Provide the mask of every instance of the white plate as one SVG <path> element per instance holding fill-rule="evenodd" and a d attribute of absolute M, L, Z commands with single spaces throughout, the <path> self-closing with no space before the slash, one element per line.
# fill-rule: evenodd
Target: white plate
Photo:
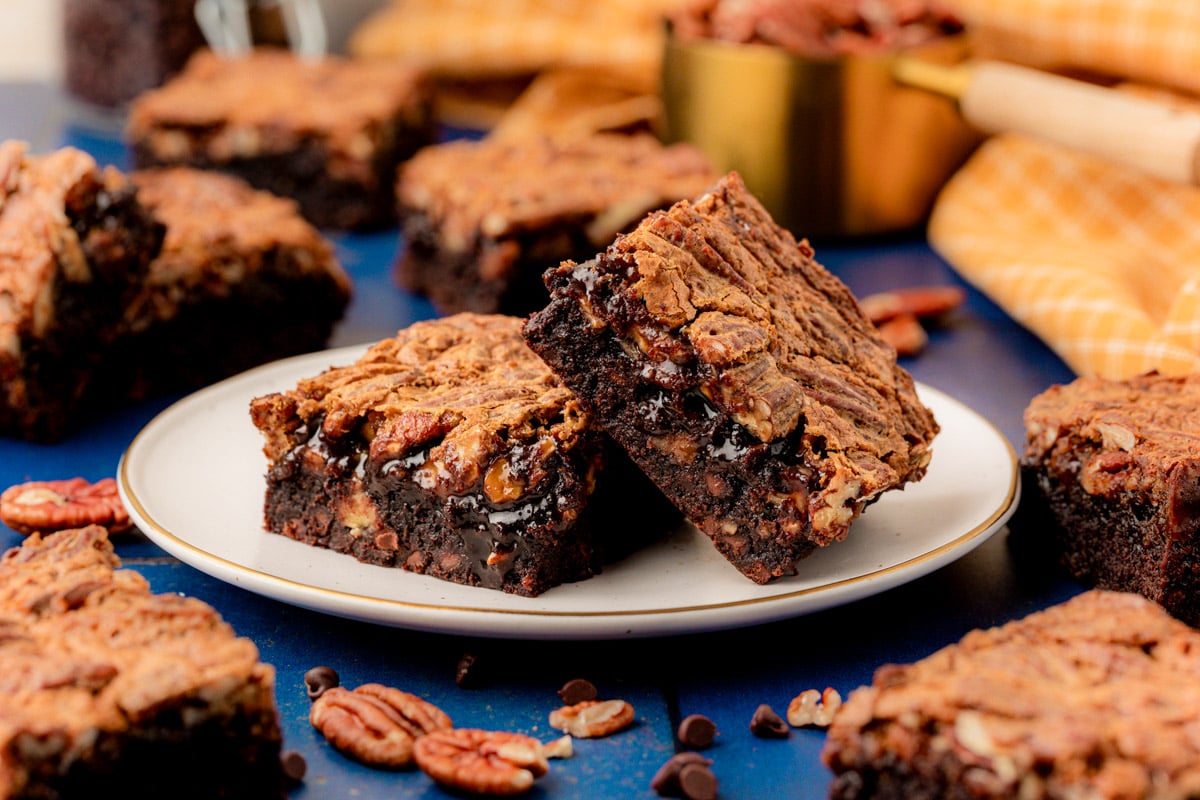
<path fill-rule="evenodd" d="M 295 357 L 257 368 L 192 394 L 162 412 L 137 435 L 122 458 L 117 474 L 121 495 L 139 529 L 171 555 L 219 579 L 290 604 L 348 618 L 413 629 L 487 637 L 554 639 L 598 639 L 688 633 L 768 622 L 813 612 L 884 591 L 926 574 L 970 552 L 1002 527 L 1015 508 L 1019 487 L 1016 454 L 997 429 L 971 409 L 937 390 L 918 384 L 918 392 L 942 425 L 925 479 L 901 491 L 888 492 L 855 522 L 846 540 L 818 552 L 801 563 L 799 574 L 760 587 L 742 576 L 691 525 L 683 525 L 655 545 L 606 568 L 595 578 L 554 588 L 535 598 L 525 598 L 357 562 L 353 557 L 302 544 L 262 529 L 266 465 L 261 436 L 249 420 L 248 405 L 253 397 L 294 386 L 298 379 L 353 361 L 365 348 L 355 346 Z"/>

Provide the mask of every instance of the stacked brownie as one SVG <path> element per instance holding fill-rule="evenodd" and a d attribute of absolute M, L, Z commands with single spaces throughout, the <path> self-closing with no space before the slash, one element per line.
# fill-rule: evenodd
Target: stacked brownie
<path fill-rule="evenodd" d="M 281 731 L 274 699 L 274 669 L 261 662 L 254 643 L 239 637 L 208 604 L 175 594 L 152 594 L 141 575 L 121 569 L 103 528 L 94 526 L 46 535 L 34 534 L 0 558 L 0 796 L 13 798 L 104 797 L 143 798 L 283 798 L 287 792 L 280 762 Z"/>
<path fill-rule="evenodd" d="M 187 166 L 220 170 L 237 175 L 258 188 L 296 200 L 305 216 L 319 227 L 357 229 L 383 226 L 395 221 L 394 184 L 398 165 L 435 137 L 430 94 L 422 72 L 395 62 L 366 62 L 330 56 L 309 60 L 284 49 L 260 48 L 238 57 L 222 57 L 206 49 L 196 52 L 182 71 L 161 87 L 140 95 L 131 106 L 126 131 L 138 167 Z"/>
<path fill-rule="evenodd" d="M 813 250 L 776 224 L 735 174 L 729 174 L 699 198 L 650 215 L 589 262 L 566 262 L 545 274 L 552 300 L 524 326 L 524 337 L 630 457 L 743 574 L 760 583 L 794 572 L 798 561 L 847 535 L 851 522 L 882 493 L 923 477 L 939 425 L 917 396 L 913 382 L 845 286 L 813 259 Z"/>
<path fill-rule="evenodd" d="M 267 461 L 265 523 L 269 531 L 376 564 L 531 597 L 561 583 L 587 578 L 634 545 L 666 530 L 666 506 L 635 470 L 610 461 L 618 457 L 575 397 L 523 343 L 519 317 L 465 314 L 416 323 L 373 346 L 357 361 L 302 380 L 292 389 L 255 398 L 249 411 L 264 438 Z M 621 509 L 639 508 L 632 520 Z"/>
<path fill-rule="evenodd" d="M 1200 705 L 1200 634 L 1138 594 L 1095 590 L 996 628 L 977 630 L 914 664 L 882 666 L 870 686 L 853 691 L 830 725 L 821 758 L 835 775 L 828 796 L 834 800 L 904 800 L 914 798 L 1184 798 L 1200 794 L 1200 740 L 1195 736 L 1196 710 Z"/>
<path fill-rule="evenodd" d="M 1086 377 L 1047 390 L 1033 399 L 1025 411 L 1026 446 L 1021 462 L 1025 489 L 1020 530 L 1023 542 L 1038 546 L 1087 586 L 1139 592 L 1190 624 L 1200 624 L 1200 376 L 1148 374 L 1121 380 Z"/>
<path fill-rule="evenodd" d="M 441 313 L 464 311 L 524 315 L 545 306 L 548 298 L 541 274 L 566 259 L 584 259 L 638 222 L 648 212 L 700 193 L 718 177 L 702 152 L 688 144 L 665 146 L 649 135 L 594 134 L 560 141 L 534 135 L 477 141 L 456 141 L 427 147 L 401 167 L 397 190 L 404 245 L 397 268 L 398 281 L 404 288 L 429 297 Z"/>
<path fill-rule="evenodd" d="M 10 141 L 0 144 L 0 434 L 45 440 L 60 437 L 84 398 L 100 362 L 124 328 L 124 313 L 142 287 L 152 260 L 158 252 L 164 235 L 163 227 L 137 199 L 135 185 L 113 168 L 101 169 L 89 155 L 69 147 L 44 156 L 31 156 L 21 142 Z"/>

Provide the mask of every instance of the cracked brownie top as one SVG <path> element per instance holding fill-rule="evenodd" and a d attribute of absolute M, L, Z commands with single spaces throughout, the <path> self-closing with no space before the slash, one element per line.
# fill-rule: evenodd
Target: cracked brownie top
<path fill-rule="evenodd" d="M 426 86 L 421 70 L 394 62 L 353 60 L 332 56 L 309 60 L 282 49 L 260 48 L 235 58 L 220 56 L 205 48 L 191 56 L 184 70 L 161 87 L 140 95 L 131 106 L 125 135 L 136 142 L 161 127 L 152 147 L 161 157 L 186 156 L 190 143 L 170 139 L 171 129 L 193 129 L 204 132 L 210 154 L 234 157 L 293 151 L 304 138 L 321 137 L 332 151 L 357 162 L 371 157 L 375 144 L 364 131 L 381 127 L 405 109 L 417 106 Z"/>
<path fill-rule="evenodd" d="M 485 478 L 485 491 L 503 497 L 528 487 L 507 486 L 505 482 L 517 479 L 495 457 L 521 443 L 533 450 L 574 447 L 590 421 L 576 399 L 525 344 L 520 332 L 522 320 L 513 316 L 464 314 L 415 323 L 371 347 L 358 361 L 300 381 L 294 389 L 257 398 L 251 404 L 252 419 L 266 438 L 264 452 L 274 462 L 292 448 L 297 429 L 307 425 L 327 443 L 350 443 L 368 450 L 368 457 L 377 465 L 428 449 L 420 464 L 411 464 L 413 479 L 425 488 L 445 493 L 465 493 Z M 482 475 L 491 466 L 496 474 Z"/>
<path fill-rule="evenodd" d="M 980 796 L 1095 797 L 1192 796 L 1200 787 L 1200 777 L 1195 768 L 1200 749 L 1191 712 L 1200 702 L 1200 634 L 1137 594 L 1094 590 L 1002 626 L 969 632 L 963 639 L 911 665 L 885 665 L 876 672 L 872 685 L 853 692 L 830 727 L 823 760 L 841 767 L 885 764 L 889 758 L 936 760 L 951 752 L 963 760 Z"/>
<path fill-rule="evenodd" d="M 0 143 L 0 353 L 18 354 L 20 335 L 40 336 L 54 321 L 54 296 L 56 280 L 83 284 L 93 280 L 92 270 L 70 216 L 72 206 L 84 207 L 100 190 L 132 191 L 125 178 L 112 168 L 100 169 L 90 155 L 73 148 L 64 148 L 44 156 L 30 156 L 24 143 L 11 140 Z"/>
<path fill-rule="evenodd" d="M 1200 430 L 1196 429 L 1200 413 L 1200 375 L 1180 376 L 1148 374 L 1121 380 L 1087 377 L 1052 387 L 1034 398 L 1025 410 L 1026 446 L 1022 462 L 1027 466 L 1066 453 L 1073 453 L 1069 463 L 1079 463 L 1080 484 L 1089 494 L 1107 496 L 1135 489 L 1147 490 L 1157 486 L 1183 463 L 1200 464 Z"/>
<path fill-rule="evenodd" d="M 930 411 L 918 400 L 911 376 L 897 365 L 895 353 L 865 317 L 848 288 L 813 259 L 813 250 L 776 224 L 733 172 L 699 198 L 647 216 L 634 232 L 616 239 L 606 252 L 587 264 L 564 263 L 548 280 L 577 286 L 585 314 L 635 346 L 647 363 L 642 373 L 667 387 L 692 374 L 704 396 L 765 443 L 802 429 L 801 446 L 812 456 L 804 459 L 826 476 L 812 520 L 816 534 L 840 537 L 853 499 L 869 497 L 925 474 L 938 426 Z"/>
<path fill-rule="evenodd" d="M 562 142 L 538 136 L 496 140 L 448 142 L 423 149 L 402 167 L 396 191 L 402 207 L 425 214 L 439 231 L 445 248 L 461 252 L 471 250 L 481 238 L 497 239 L 556 223 L 585 225 L 588 237 L 597 247 L 605 245 L 620 230 L 650 210 L 702 192 L 717 176 L 706 156 L 694 146 L 683 144 L 665 146 L 649 135 L 596 134 Z"/>
<path fill-rule="evenodd" d="M 243 282 L 256 273 L 276 272 L 289 281 L 307 277 L 329 281 L 331 307 L 340 296 L 344 305 L 352 294 L 351 280 L 337 260 L 332 245 L 301 214 L 295 201 L 254 189 L 241 179 L 215 172 L 181 167 L 167 167 L 131 172 L 140 199 L 167 228 L 162 250 L 151 266 L 148 278 L 148 293 L 141 300 L 152 305 L 158 318 L 169 318 L 177 304 L 191 293 L 221 295 L 225 287 Z"/>

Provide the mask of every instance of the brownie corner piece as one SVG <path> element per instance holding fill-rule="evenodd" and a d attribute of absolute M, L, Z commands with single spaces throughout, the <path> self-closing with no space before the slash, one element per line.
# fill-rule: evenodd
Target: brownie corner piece
<path fill-rule="evenodd" d="M 1200 376 L 1150 373 L 1122 379 L 1088 376 L 1051 387 L 1033 398 L 1023 413 L 1027 441 L 1020 461 L 1023 485 L 1029 490 L 1014 534 L 1027 546 L 1026 553 L 1055 562 L 1086 586 L 1140 593 L 1192 625 L 1200 623 L 1200 481 L 1200 438 L 1196 432 L 1200 413 Z"/>
<path fill-rule="evenodd" d="M 1200 751 L 1191 727 L 1200 679 L 1200 632 L 1169 615 L 1157 604 L 1137 594 L 1094 589 L 1006 624 L 975 631 L 914 663 L 881 665 L 870 684 L 852 691 L 827 730 L 820 758 L 833 775 L 827 796 L 840 800 L 903 800 L 907 798 L 966 797 L 988 800 L 1015 798 L 1074 798 L 1193 797 L 1198 787 L 1195 767 Z"/>
<path fill-rule="evenodd" d="M 107 348 L 123 329 L 125 313 L 144 282 L 152 259 L 159 253 L 165 229 L 139 201 L 134 184 L 115 167 L 101 167 L 88 153 L 67 146 L 45 154 L 31 154 L 26 143 L 11 140 L 0 143 L 0 435 L 43 441 L 59 440 L 87 409 L 87 393 Z"/>
<path fill-rule="evenodd" d="M 516 316 L 463 314 L 415 323 L 371 347 L 359 360 L 300 381 L 294 389 L 258 397 L 250 404 L 251 419 L 264 437 L 268 465 L 264 521 L 268 531 L 354 557 L 366 563 L 398 568 L 454 582 L 534 597 L 557 585 L 591 577 L 612 559 L 626 554 L 648 530 L 637 524 L 611 524 L 616 502 L 600 502 L 608 444 L 573 395 L 524 344 Z"/>
<path fill-rule="evenodd" d="M 173 165 L 215 169 L 236 174 L 258 188 L 298 201 L 303 214 L 318 227 L 362 231 L 396 223 L 394 184 L 399 164 L 436 139 L 431 86 L 423 69 L 393 61 L 367 61 L 332 55 L 310 60 L 283 49 L 259 47 L 243 55 L 229 58 L 205 49 L 196 52 L 181 71 L 159 87 L 139 95 L 132 104 L 124 133 L 138 168 Z"/>
<path fill-rule="evenodd" d="M 697 198 L 651 214 L 589 262 L 566 262 L 544 274 L 552 301 L 529 318 L 523 330 L 526 340 L 684 515 L 706 534 L 725 557 L 745 575 L 760 584 L 795 572 L 797 561 L 846 536 L 852 521 L 884 492 L 921 479 L 927 468 L 938 423 L 917 396 L 914 382 L 864 315 L 847 287 L 815 261 L 812 249 L 775 223 L 734 172 Z"/>

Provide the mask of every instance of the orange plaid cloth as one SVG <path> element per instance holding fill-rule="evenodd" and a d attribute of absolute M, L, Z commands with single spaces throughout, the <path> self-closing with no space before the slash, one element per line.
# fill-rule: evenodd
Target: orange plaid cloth
<path fill-rule="evenodd" d="M 1172 374 L 1200 372 L 1200 189 L 1166 182 L 1097 158 L 1015 134 L 1001 134 L 990 138 L 949 182 L 935 202 L 928 229 L 930 243 L 963 276 L 1054 349 L 1077 374 L 1121 378 L 1155 369 Z M 1200 3 L 1171 0 L 957 0 L 958 10 L 974 35 L 978 54 L 1046 69 L 1081 70 L 1182 91 L 1200 91 Z"/>

